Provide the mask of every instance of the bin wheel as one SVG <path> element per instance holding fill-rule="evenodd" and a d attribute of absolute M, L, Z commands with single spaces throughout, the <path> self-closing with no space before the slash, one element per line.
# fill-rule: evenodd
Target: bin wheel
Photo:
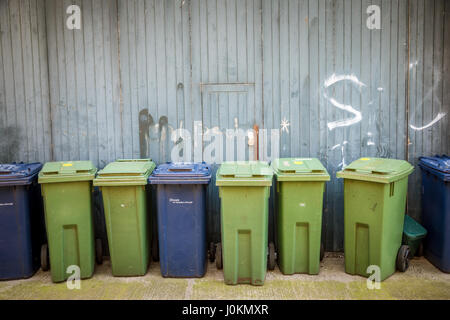
<path fill-rule="evenodd" d="M 424 251 L 423 242 L 421 242 L 418 247 L 416 254 L 417 257 L 422 257 L 424 253 Z"/>
<path fill-rule="evenodd" d="M 273 270 L 275 269 L 276 259 L 275 246 L 273 242 L 271 242 L 269 243 L 268 258 L 268 268 L 269 270 Z"/>
<path fill-rule="evenodd" d="M 49 260 L 48 248 L 48 244 L 43 244 L 41 247 L 41 252 L 40 256 L 41 260 L 41 267 L 43 271 L 48 271 L 50 267 Z"/>
<path fill-rule="evenodd" d="M 152 255 L 152 259 L 154 262 L 158 262 L 159 260 L 159 253 L 158 242 L 157 238 L 156 238 L 152 240 L 152 249 L 151 251 Z"/>
<path fill-rule="evenodd" d="M 215 256 L 216 266 L 219 270 L 223 268 L 222 253 L 222 247 L 221 243 L 219 243 L 216 245 Z"/>
<path fill-rule="evenodd" d="M 103 263 L 103 251 L 102 240 L 98 238 L 95 241 L 95 246 L 96 258 L 96 262 L 99 266 L 100 265 Z"/>
<path fill-rule="evenodd" d="M 216 247 L 214 243 L 215 242 L 211 242 L 209 246 L 209 260 L 212 264 L 215 260 Z"/>
<path fill-rule="evenodd" d="M 323 261 L 325 253 L 325 251 L 323 243 L 321 243 L 320 248 L 320 261 Z"/>
<path fill-rule="evenodd" d="M 410 249 L 408 245 L 402 245 L 399 250 L 398 252 L 396 264 L 398 271 L 403 272 L 404 272 L 408 269 L 409 265 L 409 259 Z"/>

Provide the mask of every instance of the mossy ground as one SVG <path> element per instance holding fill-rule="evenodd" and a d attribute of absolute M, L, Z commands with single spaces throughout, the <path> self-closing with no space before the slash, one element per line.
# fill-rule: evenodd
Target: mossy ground
<path fill-rule="evenodd" d="M 98 267 L 93 278 L 81 281 L 81 290 L 68 290 L 66 283 L 52 284 L 49 272 L 40 271 L 28 280 L 0 281 L 0 299 L 153 299 L 283 299 L 438 299 L 450 299 L 450 274 L 442 273 L 423 258 L 413 260 L 410 267 L 406 273 L 397 273 L 381 283 L 381 289 L 369 290 L 366 285 L 366 279 L 362 277 L 349 275 L 344 272 L 344 261 L 342 256 L 337 254 L 328 254 L 321 265 L 320 274 L 316 276 L 304 275 L 283 276 L 278 269 L 267 273 L 265 285 L 260 287 L 245 285 L 228 286 L 223 283 L 222 271 L 217 270 L 213 264 L 208 265 L 208 271 L 205 277 L 200 279 L 178 279 L 162 278 L 159 273 L 159 267 L 158 263 L 153 263 L 145 277 L 123 278 L 112 277 L 109 261 Z"/>

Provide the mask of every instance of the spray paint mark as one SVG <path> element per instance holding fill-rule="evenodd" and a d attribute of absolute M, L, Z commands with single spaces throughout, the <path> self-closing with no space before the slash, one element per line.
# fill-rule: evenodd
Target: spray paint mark
<path fill-rule="evenodd" d="M 426 125 L 421 127 L 417 127 L 413 125 L 410 125 L 410 128 L 417 131 L 421 131 L 431 127 L 438 122 L 447 115 L 445 114 L 447 113 L 439 113 L 430 123 Z"/>
<path fill-rule="evenodd" d="M 161 116 L 156 124 L 154 118 L 148 111 L 148 109 L 142 109 L 139 114 L 139 124 L 140 146 L 140 156 L 143 158 L 150 158 L 150 155 L 154 155 L 156 150 L 151 150 L 151 146 L 154 142 L 159 145 L 159 159 L 154 159 L 157 160 L 164 161 L 168 159 L 169 153 L 168 153 L 170 146 L 169 147 L 170 139 L 168 139 L 173 131 L 173 129 L 168 123 L 168 116 Z"/>
<path fill-rule="evenodd" d="M 21 141 L 21 135 L 19 129 L 11 126 L 9 127 L 0 128 L 0 137 L 7 137 L 7 139 L 0 139 L 0 162 L 4 163 L 15 162 L 13 161 L 19 162 L 23 160 L 18 158 L 19 148 Z"/>
<path fill-rule="evenodd" d="M 344 104 L 339 102 L 332 97 L 328 97 L 327 91 L 325 91 L 324 96 L 331 104 L 337 108 L 352 114 L 355 116 L 353 118 L 341 120 L 330 122 L 327 125 L 329 130 L 331 131 L 339 127 L 346 127 L 358 123 L 362 120 L 362 116 L 361 112 L 353 108 L 353 106 Z M 360 90 L 367 85 L 363 84 L 356 76 L 352 74 L 348 75 L 339 75 L 333 74 L 325 80 L 324 85 L 325 90 L 326 90 L 340 82 L 344 81 L 348 81 L 355 86 Z"/>

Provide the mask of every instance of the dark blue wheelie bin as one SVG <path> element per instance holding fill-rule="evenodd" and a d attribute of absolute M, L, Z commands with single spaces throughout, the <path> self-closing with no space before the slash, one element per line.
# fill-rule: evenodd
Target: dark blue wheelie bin
<path fill-rule="evenodd" d="M 450 273 L 450 158 L 447 156 L 437 156 L 433 157 L 420 157 L 419 164 L 422 170 L 422 224 L 427 229 L 428 234 L 424 242 L 424 255 L 431 263 L 444 272 Z"/>
<path fill-rule="evenodd" d="M 40 187 L 37 181 L 37 176 L 43 164 L 38 163 L 26 164 L 20 163 L 14 163 L 10 164 L 0 164 L 0 280 L 10 280 L 31 277 L 40 268 L 40 256 L 41 246 L 45 241 L 45 225 L 42 206 Z"/>
<path fill-rule="evenodd" d="M 149 184 L 156 185 L 157 207 L 157 217 L 159 246 L 160 266 L 162 277 L 203 277 L 206 271 L 207 252 L 206 243 L 206 188 L 211 179 L 211 171 L 208 165 L 204 163 L 166 163 L 157 167 L 149 178 Z"/>

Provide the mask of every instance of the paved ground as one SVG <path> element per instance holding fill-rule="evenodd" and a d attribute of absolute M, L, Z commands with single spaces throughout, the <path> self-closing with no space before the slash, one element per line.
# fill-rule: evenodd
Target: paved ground
<path fill-rule="evenodd" d="M 382 283 L 380 290 L 371 290 L 367 289 L 365 278 L 345 274 L 343 257 L 338 254 L 327 254 L 322 264 L 320 274 L 316 276 L 303 275 L 283 276 L 278 269 L 272 272 L 268 272 L 265 285 L 261 287 L 257 287 L 246 285 L 228 286 L 223 283 L 222 271 L 218 271 L 213 263 L 209 265 L 207 275 L 201 279 L 165 279 L 160 276 L 158 263 L 153 263 L 145 277 L 125 278 L 118 278 L 112 277 L 109 261 L 98 267 L 93 278 L 82 281 L 80 290 L 68 290 L 65 283 L 52 284 L 49 273 L 40 271 L 31 279 L 16 281 L 6 281 L 0 282 L 0 299 L 208 299 L 364 299 L 450 299 L 450 274 L 442 273 L 423 258 L 413 260 L 410 267 L 406 273 L 397 273 Z"/>

